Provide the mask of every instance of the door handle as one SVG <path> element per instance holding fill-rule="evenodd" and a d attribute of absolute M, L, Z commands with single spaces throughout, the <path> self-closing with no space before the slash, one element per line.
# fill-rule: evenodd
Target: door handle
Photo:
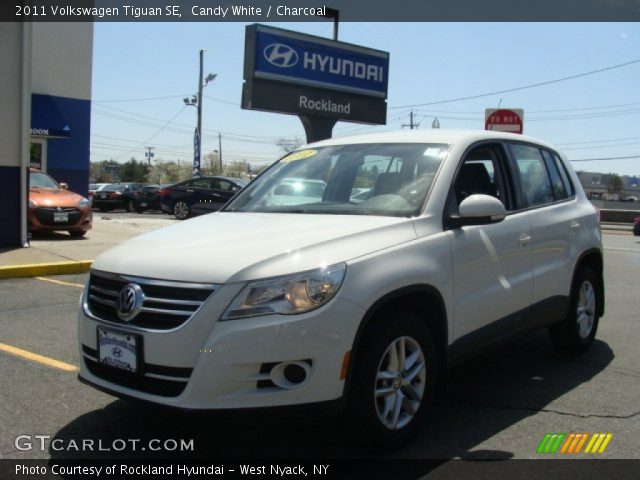
<path fill-rule="evenodd" d="M 187 189 L 186 191 L 190 193 L 192 193 L 195 191 L 192 189 Z"/>
<path fill-rule="evenodd" d="M 570 229 L 575 233 L 580 227 L 581 226 L 579 222 L 575 221 L 572 221 L 570 224 Z"/>
<path fill-rule="evenodd" d="M 525 233 L 522 233 L 519 238 L 518 241 L 519 245 L 523 247 L 527 245 L 531 239 L 531 236 Z"/>

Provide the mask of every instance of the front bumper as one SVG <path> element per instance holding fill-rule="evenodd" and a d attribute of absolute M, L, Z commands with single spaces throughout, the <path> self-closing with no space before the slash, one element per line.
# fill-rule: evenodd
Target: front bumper
<path fill-rule="evenodd" d="M 224 285 L 184 324 L 174 330 L 156 331 L 111 324 L 92 318 L 83 306 L 79 315 L 79 338 L 81 357 L 80 377 L 99 388 L 110 391 L 122 396 L 184 409 L 229 409 L 270 407 L 313 403 L 334 400 L 342 396 L 345 381 L 340 379 L 344 354 L 351 349 L 358 324 L 364 313 L 362 308 L 350 302 L 336 298 L 320 309 L 300 315 L 274 315 L 218 322 L 227 305 L 244 285 Z M 97 363 L 97 339 L 96 330 L 98 326 L 141 335 L 143 374 L 133 374 Z M 294 362 L 305 361 L 310 364 L 308 376 L 299 384 L 289 388 L 279 387 L 269 381 L 269 368 L 282 362 Z"/>
<path fill-rule="evenodd" d="M 60 211 L 66 211 L 68 215 L 68 222 L 55 222 L 54 218 L 54 214 L 57 210 L 52 207 L 42 208 L 44 207 L 35 207 L 29 209 L 28 218 L 28 227 L 30 231 L 47 231 L 74 230 L 89 231 L 92 227 L 92 213 L 89 207 L 83 209 L 73 208 L 65 208 Z"/>

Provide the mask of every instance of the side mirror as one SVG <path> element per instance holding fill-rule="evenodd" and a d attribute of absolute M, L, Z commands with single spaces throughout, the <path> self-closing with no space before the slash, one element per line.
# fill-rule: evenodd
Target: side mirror
<path fill-rule="evenodd" d="M 68 190 L 69 187 L 67 183 L 60 183 L 60 188 L 64 190 Z"/>
<path fill-rule="evenodd" d="M 486 225 L 501 222 L 506 217 L 506 211 L 504 206 L 501 201 L 492 196 L 481 194 L 474 194 L 466 198 L 460 203 L 458 216 L 450 218 L 449 226 L 455 228 L 468 225 Z"/>

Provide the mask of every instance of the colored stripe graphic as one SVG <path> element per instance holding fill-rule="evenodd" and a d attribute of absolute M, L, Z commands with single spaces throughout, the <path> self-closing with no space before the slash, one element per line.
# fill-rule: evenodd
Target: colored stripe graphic
<path fill-rule="evenodd" d="M 604 453 L 605 450 L 613 436 L 611 433 L 594 433 L 587 446 L 584 453 Z"/>
<path fill-rule="evenodd" d="M 537 453 L 553 454 L 557 451 L 566 435 L 567 434 L 561 433 L 547 433 L 538 447 Z"/>
<path fill-rule="evenodd" d="M 568 434 L 564 433 L 546 433 L 535 452 L 545 454 L 552 454 L 556 453 L 569 454 L 589 453 L 594 454 L 604 452 L 613 437 L 613 433 L 572 433 Z M 582 450 L 586 443 L 586 449 Z"/>

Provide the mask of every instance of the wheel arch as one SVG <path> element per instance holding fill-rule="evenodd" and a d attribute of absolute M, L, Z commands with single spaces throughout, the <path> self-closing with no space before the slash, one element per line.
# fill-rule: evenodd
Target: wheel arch
<path fill-rule="evenodd" d="M 592 269 L 596 274 L 598 278 L 597 292 L 599 296 L 598 309 L 597 313 L 598 317 L 602 317 L 604 315 L 605 307 L 605 303 L 604 272 L 603 256 L 601 250 L 594 248 L 586 251 L 581 254 L 576 263 L 573 273 L 571 291 L 573 291 L 575 279 L 579 269 L 586 266 Z"/>
<path fill-rule="evenodd" d="M 443 297 L 435 287 L 425 284 L 421 284 L 403 287 L 388 293 L 376 301 L 366 312 L 361 321 L 356 333 L 351 350 L 343 395 L 347 399 L 353 376 L 353 369 L 365 334 L 385 312 L 401 310 L 407 311 L 415 314 L 421 318 L 429 329 L 434 342 L 438 359 L 438 369 L 437 374 L 438 382 L 437 393 L 442 393 L 446 388 L 446 383 L 448 368 L 448 320 L 445 303 Z"/>

